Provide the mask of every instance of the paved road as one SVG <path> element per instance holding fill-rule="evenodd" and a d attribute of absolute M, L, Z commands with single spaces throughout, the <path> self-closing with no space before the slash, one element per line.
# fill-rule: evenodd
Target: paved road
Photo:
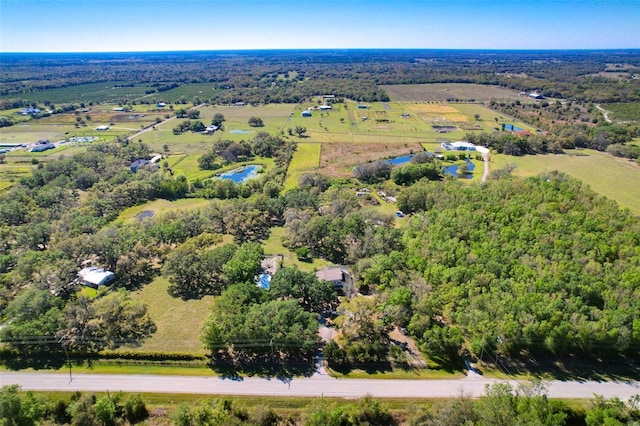
<path fill-rule="evenodd" d="M 375 397 L 409 397 L 432 398 L 455 397 L 463 394 L 475 397 L 482 395 L 486 384 L 495 383 L 496 380 L 474 377 L 456 380 L 381 380 L 357 379 L 339 380 L 323 374 L 317 374 L 310 378 L 295 378 L 288 382 L 275 379 L 246 378 L 242 380 L 222 379 L 218 377 L 155 376 L 135 375 L 104 375 L 74 374 L 70 383 L 68 374 L 48 373 L 4 373 L 0 373 L 0 385 L 18 384 L 25 390 L 58 391 L 90 391 L 99 392 L 110 391 L 228 395 L 312 396 L 342 397 L 347 398 L 359 397 L 369 394 Z M 607 398 L 616 396 L 626 400 L 633 395 L 640 394 L 640 382 L 625 383 L 621 382 L 569 382 L 551 381 L 549 385 L 549 396 L 555 398 L 593 398 L 594 392 Z"/>

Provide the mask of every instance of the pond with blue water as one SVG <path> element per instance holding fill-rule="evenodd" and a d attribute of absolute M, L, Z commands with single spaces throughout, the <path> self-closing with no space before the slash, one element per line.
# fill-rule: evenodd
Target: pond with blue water
<path fill-rule="evenodd" d="M 524 130 L 524 129 L 517 127 L 512 124 L 505 124 L 504 126 L 504 130 L 509 131 L 515 131 L 515 132 Z"/>
<path fill-rule="evenodd" d="M 413 155 L 406 155 L 404 156 L 396 157 L 385 161 L 388 163 L 394 165 L 399 165 L 404 164 L 410 162 L 413 157 Z"/>
<path fill-rule="evenodd" d="M 442 168 L 444 173 L 452 176 L 459 177 L 467 179 L 471 179 L 473 176 L 473 172 L 475 168 L 475 164 L 471 161 L 469 159 L 465 159 L 468 167 L 468 173 L 462 176 L 458 175 L 458 171 L 459 165 L 457 164 L 445 167 Z M 406 155 L 386 160 L 386 162 L 395 166 L 405 164 L 410 162 L 414 155 Z"/>
<path fill-rule="evenodd" d="M 459 164 L 448 166 L 443 168 L 444 173 L 453 176 L 460 178 L 469 179 L 473 178 L 473 172 L 475 168 L 475 164 L 468 159 L 464 159 L 467 164 L 469 172 L 463 175 L 458 174 Z"/>
<path fill-rule="evenodd" d="M 260 166 L 258 165 L 248 165 L 221 174 L 220 176 L 222 179 L 226 179 L 231 180 L 235 183 L 241 183 L 249 179 L 257 177 Z"/>

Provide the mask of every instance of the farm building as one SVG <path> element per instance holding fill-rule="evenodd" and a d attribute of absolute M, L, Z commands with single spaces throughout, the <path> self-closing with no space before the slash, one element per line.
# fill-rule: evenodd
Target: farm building
<path fill-rule="evenodd" d="M 79 282 L 84 285 L 94 288 L 111 283 L 115 278 L 115 274 L 102 268 L 92 267 L 86 267 L 78 272 Z"/>
<path fill-rule="evenodd" d="M 312 115 L 311 111 L 307 110 L 303 110 L 305 111 L 302 111 L 301 116 L 304 117 L 311 117 Z"/>
<path fill-rule="evenodd" d="M 446 142 L 441 144 L 441 147 L 445 149 L 446 150 L 469 151 L 475 151 L 477 147 L 473 144 L 465 141 L 458 141 L 456 142 L 450 143 Z"/>
<path fill-rule="evenodd" d="M 164 108 L 166 107 L 166 103 L 164 102 L 158 102 L 156 106 L 158 108 Z"/>
<path fill-rule="evenodd" d="M 20 112 L 21 115 L 27 115 L 38 114 L 42 111 L 41 110 L 37 108 L 28 107 L 23 109 Z"/>
<path fill-rule="evenodd" d="M 105 125 L 103 125 L 96 127 L 95 130 L 98 131 L 104 131 L 109 130 L 109 126 Z"/>
<path fill-rule="evenodd" d="M 30 152 L 41 152 L 55 148 L 55 145 L 54 145 L 47 140 L 41 140 L 37 142 L 35 146 L 30 149 Z"/>
<path fill-rule="evenodd" d="M 207 127 L 206 128 L 202 133 L 206 135 L 210 135 L 214 133 L 219 129 L 219 126 L 213 125 L 211 125 Z"/>
<path fill-rule="evenodd" d="M 322 105 L 318 108 L 320 108 L 320 110 L 331 110 L 332 108 L 332 106 L 328 105 Z"/>
<path fill-rule="evenodd" d="M 528 94 L 529 98 L 536 99 L 545 99 L 545 97 L 541 94 L 535 91 Z"/>
<path fill-rule="evenodd" d="M 136 173 L 138 169 L 139 169 L 151 163 L 149 162 L 151 161 L 144 159 L 139 159 L 130 164 L 130 168 L 132 172 Z"/>

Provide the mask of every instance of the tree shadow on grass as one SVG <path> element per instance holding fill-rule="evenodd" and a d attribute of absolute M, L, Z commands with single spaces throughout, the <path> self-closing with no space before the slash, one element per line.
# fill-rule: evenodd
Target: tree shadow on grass
<path fill-rule="evenodd" d="M 546 356 L 524 356 L 508 359 L 500 359 L 497 363 L 489 364 L 490 367 L 497 369 L 508 375 L 530 375 L 543 378 L 570 381 L 635 381 L 640 380 L 640 357 L 627 357 L 618 355 L 602 356 L 594 355 L 580 355 L 560 357 Z"/>
<path fill-rule="evenodd" d="M 28 369 L 41 370 L 57 370 L 66 365 L 67 365 L 67 359 L 63 352 L 59 354 L 54 352 L 46 355 L 40 354 L 36 355 L 20 354 L 9 354 L 3 353 L 2 356 L 1 363 L 9 370 L 13 370 L 15 371 Z"/>
<path fill-rule="evenodd" d="M 260 377 L 270 379 L 276 379 L 289 384 L 294 377 L 311 377 L 316 371 L 315 357 L 313 354 L 296 356 L 278 357 L 274 356 L 270 353 L 254 354 L 248 354 L 238 355 L 222 351 L 210 357 L 209 367 L 223 378 L 233 380 L 241 380 L 245 377 Z"/>

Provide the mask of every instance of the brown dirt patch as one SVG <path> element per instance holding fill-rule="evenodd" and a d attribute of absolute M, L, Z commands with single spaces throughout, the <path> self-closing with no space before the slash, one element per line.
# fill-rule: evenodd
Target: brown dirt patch
<path fill-rule="evenodd" d="M 320 164 L 319 171 L 331 177 L 336 177 L 341 178 L 353 176 L 352 170 L 355 165 L 384 158 L 389 158 L 409 154 L 412 152 L 418 152 L 423 150 L 422 146 L 418 143 L 385 143 L 367 144 L 345 143 L 322 144 L 320 156 Z"/>

